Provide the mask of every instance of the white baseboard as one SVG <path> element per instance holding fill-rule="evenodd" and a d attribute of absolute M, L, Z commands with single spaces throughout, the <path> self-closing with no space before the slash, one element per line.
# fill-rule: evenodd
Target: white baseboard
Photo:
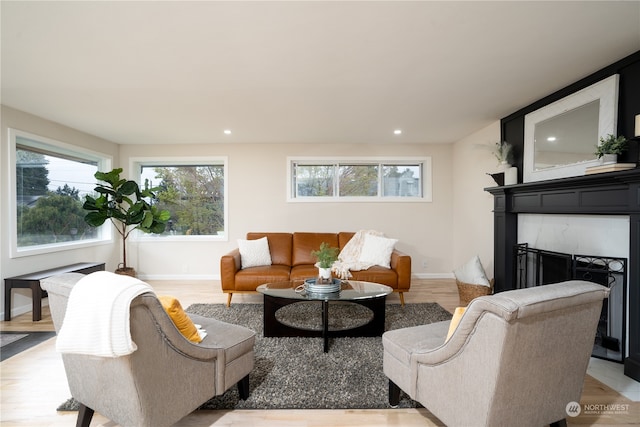
<path fill-rule="evenodd" d="M 202 280 L 220 280 L 220 275 L 187 275 L 183 274 L 177 275 L 166 275 L 144 274 L 138 274 L 138 278 L 141 280 L 156 280 L 160 281 L 165 280 L 170 281 L 183 280 L 187 281 L 191 280 L 195 281 Z"/>

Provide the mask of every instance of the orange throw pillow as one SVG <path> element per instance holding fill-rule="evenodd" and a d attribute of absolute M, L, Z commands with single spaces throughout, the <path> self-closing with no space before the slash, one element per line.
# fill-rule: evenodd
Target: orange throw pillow
<path fill-rule="evenodd" d="M 195 325 L 184 311 L 180 303 L 176 298 L 169 296 L 157 296 L 163 307 L 179 331 L 189 340 L 196 343 L 200 343 L 202 341 Z"/>
<path fill-rule="evenodd" d="M 465 312 L 467 307 L 457 307 L 454 312 L 453 316 L 451 320 L 447 336 L 445 342 L 446 343 L 450 338 L 453 334 L 459 323 L 462 317 Z"/>

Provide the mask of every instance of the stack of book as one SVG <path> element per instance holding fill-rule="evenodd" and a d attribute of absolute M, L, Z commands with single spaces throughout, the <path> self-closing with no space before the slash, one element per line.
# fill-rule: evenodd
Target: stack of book
<path fill-rule="evenodd" d="M 627 170 L 632 169 L 636 167 L 636 163 L 611 163 L 609 164 L 600 165 L 596 166 L 588 167 L 587 166 L 585 174 L 587 175 L 601 173 L 619 171 Z"/>

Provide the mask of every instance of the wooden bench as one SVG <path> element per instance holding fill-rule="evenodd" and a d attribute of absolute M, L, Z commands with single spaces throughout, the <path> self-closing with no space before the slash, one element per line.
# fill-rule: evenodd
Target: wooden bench
<path fill-rule="evenodd" d="M 32 315 L 33 321 L 39 321 L 42 317 L 42 298 L 47 296 L 46 291 L 43 291 L 40 285 L 40 280 L 59 274 L 74 272 L 85 274 L 105 270 L 105 263 L 78 263 L 74 264 L 8 278 L 4 279 L 5 286 L 4 301 L 4 321 L 11 321 L 11 299 L 12 295 L 11 290 L 15 288 L 30 288 L 32 292 L 32 299 L 33 311 Z"/>

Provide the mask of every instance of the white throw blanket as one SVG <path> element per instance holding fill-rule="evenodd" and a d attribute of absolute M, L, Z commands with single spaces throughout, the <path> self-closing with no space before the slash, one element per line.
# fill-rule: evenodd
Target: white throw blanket
<path fill-rule="evenodd" d="M 57 352 L 81 354 L 104 357 L 119 357 L 133 353 L 137 348 L 131 337 L 130 328 L 130 304 L 135 297 L 146 292 L 153 292 L 152 288 L 147 284 L 133 277 L 102 271 L 88 274 L 77 282 L 71 291 L 63 324 L 58 334 L 56 345 Z"/>
<path fill-rule="evenodd" d="M 364 242 L 365 235 L 368 234 L 378 236 L 384 236 L 383 232 L 372 230 L 359 230 L 347 243 L 339 254 L 338 259 L 332 266 L 332 270 L 340 279 L 345 280 L 353 276 L 352 275 L 349 270 L 356 271 L 366 270 L 375 264 L 370 263 L 366 263 L 359 261 L 360 256 Z"/>

